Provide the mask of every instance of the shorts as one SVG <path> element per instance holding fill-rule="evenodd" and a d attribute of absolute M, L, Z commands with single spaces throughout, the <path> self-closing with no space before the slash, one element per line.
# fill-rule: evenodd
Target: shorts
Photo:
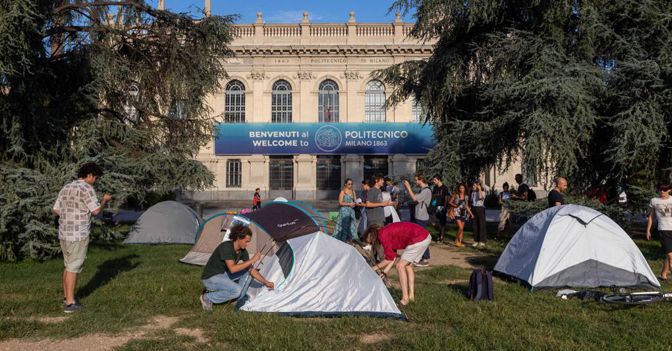
<path fill-rule="evenodd" d="M 671 252 L 672 252 L 672 231 L 665 231 L 659 230 L 659 234 L 662 247 L 664 253 L 667 254 Z"/>
<path fill-rule="evenodd" d="M 428 235 L 426 239 L 420 242 L 407 246 L 404 250 L 401 256 L 402 260 L 412 263 L 416 263 L 420 261 L 424 253 L 430 245 L 431 241 L 431 235 Z"/>
<path fill-rule="evenodd" d="M 87 254 L 89 240 L 88 238 L 83 240 L 77 241 L 72 241 L 60 240 L 60 244 L 63 254 L 65 270 L 69 272 L 75 273 L 79 273 L 82 271 L 85 259 Z"/>

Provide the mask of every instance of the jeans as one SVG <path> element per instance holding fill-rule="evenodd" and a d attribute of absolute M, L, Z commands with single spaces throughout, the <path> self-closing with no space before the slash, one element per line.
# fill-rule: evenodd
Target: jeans
<path fill-rule="evenodd" d="M 423 220 L 415 219 L 415 223 L 426 229 L 429 223 L 429 220 Z M 423 260 L 429 260 L 430 258 L 430 254 L 429 247 L 428 247 L 423 254 L 422 259 Z"/>
<path fill-rule="evenodd" d="M 216 304 L 239 298 L 246 282 L 250 277 L 248 269 L 232 274 L 227 273 L 227 272 L 215 275 L 207 279 L 201 281 L 208 292 L 204 296 L 211 302 Z"/>
<path fill-rule="evenodd" d="M 474 216 L 474 218 L 472 222 L 474 238 L 475 242 L 480 242 L 484 243 L 487 241 L 486 222 L 486 216 L 485 207 L 480 206 L 476 206 L 471 208 Z"/>

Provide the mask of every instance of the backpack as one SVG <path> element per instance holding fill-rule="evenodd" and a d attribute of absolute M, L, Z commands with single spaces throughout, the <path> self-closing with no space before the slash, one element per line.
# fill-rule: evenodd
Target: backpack
<path fill-rule="evenodd" d="M 469 286 L 466 293 L 467 297 L 473 301 L 490 300 L 490 301 L 494 299 L 493 290 L 492 271 L 488 271 L 484 269 L 476 269 L 472 271 L 469 282 Z"/>
<path fill-rule="evenodd" d="M 423 201 L 420 204 L 419 202 L 420 206 L 425 206 L 429 215 L 433 215 L 436 211 L 436 202 L 432 200 L 435 200 L 431 198 L 430 197 L 430 202 L 429 204 Z M 431 194 L 431 190 L 429 187 L 425 187 L 421 190 L 420 194 L 421 193 L 426 190 L 429 190 Z"/>

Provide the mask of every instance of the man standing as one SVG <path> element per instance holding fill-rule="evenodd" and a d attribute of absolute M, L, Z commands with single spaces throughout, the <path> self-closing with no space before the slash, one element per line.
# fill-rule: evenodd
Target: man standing
<path fill-rule="evenodd" d="M 511 194 L 511 199 L 518 200 L 527 201 L 528 199 L 528 194 L 530 189 L 528 185 L 523 182 L 523 178 L 522 174 L 516 174 L 514 179 L 518 185 L 517 189 L 515 193 Z"/>
<path fill-rule="evenodd" d="M 470 195 L 470 204 L 473 215 L 473 220 L 472 224 L 473 228 L 474 242 L 473 247 L 484 247 L 487 240 L 486 219 L 486 215 L 484 202 L 485 198 L 485 193 L 480 179 L 476 179 L 472 186 L 472 191 Z"/>
<path fill-rule="evenodd" d="M 433 179 L 434 188 L 432 194 L 431 206 L 435 209 L 434 218 L 434 222 L 439 228 L 439 235 L 437 241 L 441 243 L 443 242 L 445 234 L 447 222 L 447 209 L 450 196 L 450 192 L 446 186 L 442 183 L 442 179 L 440 175 L 435 175 Z"/>
<path fill-rule="evenodd" d="M 88 249 L 90 230 L 91 215 L 97 215 L 113 197 L 109 194 L 105 194 L 99 204 L 93 185 L 103 174 L 102 169 L 94 163 L 85 163 L 78 171 L 78 179 L 64 186 L 60 191 L 52 210 L 53 214 L 59 217 L 59 239 L 64 258 L 63 287 L 65 299 L 64 304 L 64 313 L 73 313 L 83 308 L 75 299 L 74 293 L 78 275 L 82 270 Z"/>
<path fill-rule="evenodd" d="M 432 197 L 432 193 L 427 184 L 427 180 L 421 175 L 416 175 L 414 178 L 415 183 L 421 190 L 417 193 L 413 193 L 410 183 L 406 180 L 404 181 L 404 185 L 408 194 L 413 201 L 417 202 L 415 209 L 415 223 L 426 229 L 429 221 L 429 215 L 427 209 L 431 202 Z M 419 262 L 415 263 L 416 266 L 429 266 L 430 252 L 428 247 Z"/>
<path fill-rule="evenodd" d="M 385 224 L 384 206 L 395 206 L 396 204 L 391 201 L 384 201 L 383 198 L 381 189 L 384 185 L 384 178 L 376 174 L 374 183 L 368 192 L 366 204 L 367 212 L 367 221 L 368 219 L 367 228 L 375 224 L 382 228 Z"/>
<path fill-rule="evenodd" d="M 361 202 L 360 199 L 355 199 L 356 203 L 360 203 L 364 205 L 364 206 L 359 206 L 355 208 L 356 211 L 360 211 L 360 217 L 357 224 L 357 229 L 358 237 L 362 237 L 367 228 L 368 217 L 367 214 L 368 214 L 365 206 L 367 202 L 368 194 L 370 190 L 369 181 L 368 179 L 364 179 L 361 183 L 362 190 L 360 196 L 361 194 Z"/>
<path fill-rule="evenodd" d="M 548 208 L 556 206 L 560 206 L 564 204 L 564 196 L 561 194 L 566 191 L 567 187 L 567 180 L 563 177 L 559 177 L 555 179 L 555 188 L 549 192 L 548 197 Z"/>

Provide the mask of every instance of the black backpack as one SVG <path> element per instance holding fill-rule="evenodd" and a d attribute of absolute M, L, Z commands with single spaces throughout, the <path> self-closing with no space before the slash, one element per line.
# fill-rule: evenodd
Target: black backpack
<path fill-rule="evenodd" d="M 536 192 L 530 188 L 528 188 L 527 197 L 527 201 L 535 201 L 537 199 Z"/>
<path fill-rule="evenodd" d="M 474 301 L 489 300 L 494 300 L 493 291 L 492 271 L 488 271 L 484 269 L 474 269 L 470 277 L 469 284 L 466 294 L 468 298 Z"/>

